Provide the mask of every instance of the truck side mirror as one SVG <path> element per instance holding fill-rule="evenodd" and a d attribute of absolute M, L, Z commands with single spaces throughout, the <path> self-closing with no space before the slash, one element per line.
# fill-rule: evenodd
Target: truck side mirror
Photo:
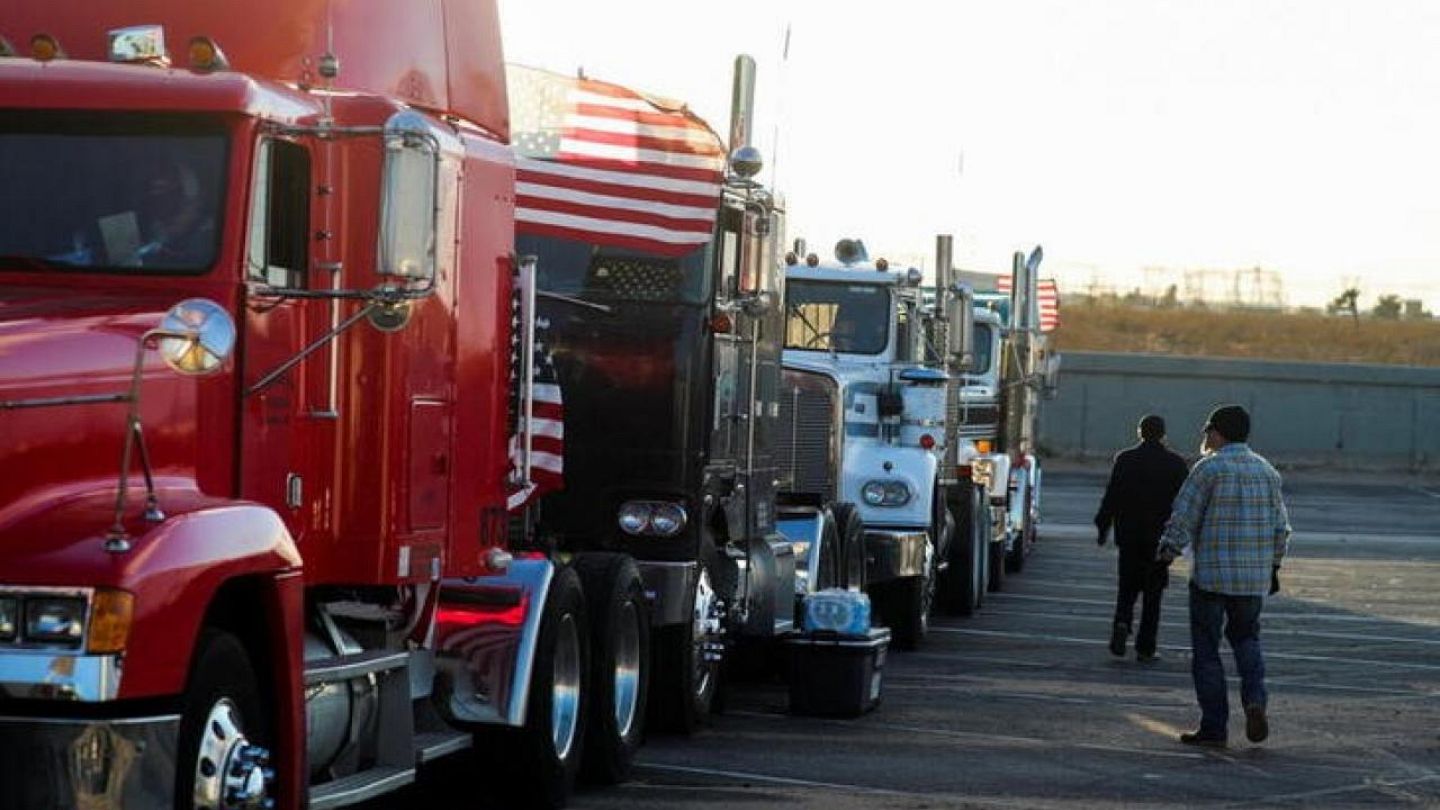
<path fill-rule="evenodd" d="M 947 350 L 949 365 L 952 370 L 963 373 L 973 370 L 975 365 L 974 346 L 974 292 L 969 286 L 957 285 L 949 290 L 943 290 L 945 313 L 948 322 L 947 339 Z"/>
<path fill-rule="evenodd" d="M 425 281 L 433 280 L 435 276 L 439 198 L 440 145 L 427 120 L 413 110 L 394 114 L 385 124 L 383 137 L 384 149 L 383 185 L 377 271 L 380 275 Z"/>

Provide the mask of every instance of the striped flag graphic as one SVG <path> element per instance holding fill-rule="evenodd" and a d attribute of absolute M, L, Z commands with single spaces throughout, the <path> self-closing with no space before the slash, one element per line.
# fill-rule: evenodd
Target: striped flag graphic
<path fill-rule="evenodd" d="M 564 407 L 553 358 L 544 341 L 544 332 L 549 324 L 542 319 L 536 323 L 532 406 L 529 422 L 531 429 L 531 463 L 529 484 L 512 491 L 507 500 L 507 508 L 513 511 L 523 507 L 544 494 L 563 488 L 564 428 Z M 518 462 L 520 455 L 520 435 L 511 438 L 511 457 Z"/>
<path fill-rule="evenodd" d="M 1054 279 L 1039 279 L 1037 283 L 1040 320 L 1041 331 L 1047 332 L 1052 331 L 1060 325 L 1058 287 Z M 1002 293 L 1010 293 L 1013 282 L 1010 275 L 999 275 L 997 279 L 997 290 Z"/>
<path fill-rule="evenodd" d="M 683 104 L 645 95 L 614 84 L 511 65 L 508 70 L 512 141 L 517 157 L 517 231 L 643 251 L 667 257 L 681 256 L 710 241 L 722 187 L 725 153 L 720 138 Z"/>

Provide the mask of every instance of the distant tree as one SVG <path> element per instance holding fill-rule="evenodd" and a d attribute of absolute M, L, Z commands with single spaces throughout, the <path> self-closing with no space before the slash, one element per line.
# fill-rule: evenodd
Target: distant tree
<path fill-rule="evenodd" d="M 1390 294 L 1380 296 L 1371 311 L 1372 315 L 1377 318 L 1391 320 L 1398 320 L 1402 310 L 1401 298 L 1397 295 Z"/>
<path fill-rule="evenodd" d="M 1358 325 L 1358 299 L 1361 291 L 1356 287 L 1349 287 L 1343 291 L 1331 302 L 1326 307 L 1327 314 L 1335 315 L 1348 312 Z"/>
<path fill-rule="evenodd" d="M 1159 307 L 1167 309 L 1172 309 L 1178 307 L 1178 289 L 1176 284 L 1170 284 L 1159 301 Z"/>

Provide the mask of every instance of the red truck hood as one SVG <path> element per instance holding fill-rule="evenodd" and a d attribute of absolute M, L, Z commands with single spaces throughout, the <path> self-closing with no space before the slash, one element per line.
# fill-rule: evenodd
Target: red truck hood
<path fill-rule="evenodd" d="M 75 290 L 14 289 L 0 292 L 0 472 L 0 579 L 13 580 L 15 572 L 24 575 L 23 558 L 79 539 L 45 531 L 45 513 L 66 511 L 71 532 L 93 521 L 95 534 L 103 534 L 113 517 L 109 508 L 117 488 L 127 405 L 120 402 L 100 404 L 54 404 L 41 407 L 14 407 L 18 402 L 35 399 L 124 393 L 128 391 L 139 338 L 181 297 L 172 292 L 117 293 L 108 288 L 102 297 Z M 147 355 L 142 387 L 142 420 L 153 467 L 165 490 L 196 491 L 196 381 L 171 372 L 152 351 Z M 139 463 L 133 465 L 130 518 L 137 518 L 143 498 Z"/>

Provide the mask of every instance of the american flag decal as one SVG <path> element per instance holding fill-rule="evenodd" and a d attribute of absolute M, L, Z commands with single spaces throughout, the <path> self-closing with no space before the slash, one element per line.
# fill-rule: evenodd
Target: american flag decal
<path fill-rule="evenodd" d="M 1038 291 L 1037 295 L 1039 308 L 1040 328 L 1042 332 L 1052 331 L 1060 325 L 1059 308 L 1059 296 L 1057 282 L 1053 279 L 1039 279 L 1037 283 Z M 1010 293 L 1013 282 L 1011 276 L 1000 275 L 997 279 L 997 290 L 1002 293 Z"/>
<path fill-rule="evenodd" d="M 681 256 L 710 241 L 722 186 L 726 155 L 719 137 L 684 105 L 641 94 L 618 85 L 511 65 L 507 66 L 513 146 L 517 155 L 516 222 L 519 232 L 570 239 L 606 246 L 628 248 L 668 257 Z"/>

